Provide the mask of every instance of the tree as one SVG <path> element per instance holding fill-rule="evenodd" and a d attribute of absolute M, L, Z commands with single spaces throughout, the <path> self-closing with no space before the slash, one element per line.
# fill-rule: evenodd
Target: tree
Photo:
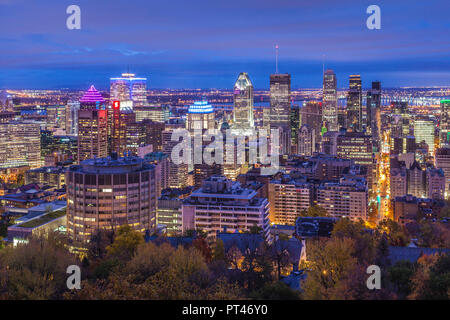
<path fill-rule="evenodd" d="M 357 258 L 358 262 L 362 264 L 367 264 L 372 262 L 375 252 L 375 243 L 374 238 L 370 232 L 366 229 L 364 223 L 361 219 L 357 221 L 353 221 L 347 218 L 343 218 L 338 220 L 335 224 L 333 228 L 332 234 L 332 238 L 348 238 L 354 240 L 354 257 Z"/>
<path fill-rule="evenodd" d="M 80 262 L 75 255 L 71 254 L 66 247 L 66 239 L 59 234 L 50 232 L 46 237 L 31 237 L 27 243 L 16 246 L 4 248 L 0 253 L 0 298 L 13 299 L 59 299 L 67 289 L 66 282 L 68 276 L 66 272 L 68 266 L 73 265 L 79 265 Z"/>
<path fill-rule="evenodd" d="M 206 238 L 198 238 L 193 240 L 193 247 L 197 249 L 198 251 L 202 253 L 202 254 L 205 259 L 205 261 L 209 263 L 211 261 L 212 257 L 212 252 L 208 244 L 205 239 Z"/>
<path fill-rule="evenodd" d="M 279 281 L 271 282 L 266 283 L 263 287 L 250 293 L 250 298 L 258 300 L 296 300 L 300 299 L 300 294 L 292 289 L 284 283 Z"/>
<path fill-rule="evenodd" d="M 213 248 L 212 256 L 212 260 L 215 261 L 225 261 L 225 253 L 224 244 L 222 240 L 221 239 L 217 239 Z"/>
<path fill-rule="evenodd" d="M 425 255 L 419 258 L 417 271 L 412 278 L 412 287 L 411 294 L 407 297 L 411 299 L 442 300 L 446 300 L 450 299 L 450 255 L 446 254 L 441 255 L 437 254 L 429 256 Z"/>
<path fill-rule="evenodd" d="M 385 219 L 380 221 L 377 227 L 378 232 L 381 234 L 386 233 L 389 245 L 394 246 L 405 246 L 409 244 L 410 238 L 405 228 L 398 223 L 391 219 Z"/>
<path fill-rule="evenodd" d="M 305 299 L 320 300 L 324 299 L 327 300 L 333 298 L 336 294 L 337 289 L 342 281 L 349 276 L 356 266 L 358 260 L 353 256 L 355 249 L 355 244 L 353 240 L 348 238 L 337 238 L 328 240 L 318 240 L 310 243 L 310 247 L 308 253 L 309 270 L 307 273 L 306 279 L 303 283 L 303 296 Z"/>
<path fill-rule="evenodd" d="M 414 266 L 411 262 L 407 261 L 398 261 L 395 265 L 388 269 L 388 281 L 392 284 L 395 291 L 398 297 L 402 299 L 406 298 L 411 292 L 411 279 L 414 274 L 415 270 Z"/>
<path fill-rule="evenodd" d="M 107 252 L 109 256 L 116 258 L 122 261 L 126 261 L 130 259 L 134 254 L 138 246 L 144 242 L 144 239 L 141 233 L 133 229 L 128 225 L 123 225 L 118 229 L 114 239 L 113 243 L 106 248 Z"/>
<path fill-rule="evenodd" d="M 328 216 L 328 212 L 323 208 L 322 207 L 317 205 L 312 205 L 314 206 L 310 206 L 307 210 L 303 210 L 300 214 L 300 216 L 309 217 L 324 217 Z"/>

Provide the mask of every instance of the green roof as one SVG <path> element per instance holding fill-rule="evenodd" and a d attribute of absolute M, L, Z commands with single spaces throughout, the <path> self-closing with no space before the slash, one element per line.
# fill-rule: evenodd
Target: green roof
<path fill-rule="evenodd" d="M 443 99 L 445 100 L 441 100 L 441 103 L 450 103 L 450 99 Z"/>
<path fill-rule="evenodd" d="M 67 210 L 63 209 L 46 214 L 40 217 L 26 222 L 19 225 L 17 225 L 17 227 L 28 228 L 34 228 L 40 226 L 65 215 L 66 215 L 66 211 Z"/>

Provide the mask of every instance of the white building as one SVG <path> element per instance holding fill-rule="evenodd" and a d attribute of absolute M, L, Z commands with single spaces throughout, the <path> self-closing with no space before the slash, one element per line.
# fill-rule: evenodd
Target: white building
<path fill-rule="evenodd" d="M 269 203 L 266 198 L 258 198 L 255 190 L 242 188 L 239 182 L 232 181 L 222 176 L 212 176 L 205 180 L 201 188 L 194 191 L 184 202 L 182 206 L 182 224 L 183 232 L 187 230 L 198 229 L 205 231 L 210 238 L 215 238 L 216 234 L 225 230 L 228 232 L 242 232 L 249 231 L 251 227 L 256 226 L 260 227 L 266 240 L 270 240 Z"/>

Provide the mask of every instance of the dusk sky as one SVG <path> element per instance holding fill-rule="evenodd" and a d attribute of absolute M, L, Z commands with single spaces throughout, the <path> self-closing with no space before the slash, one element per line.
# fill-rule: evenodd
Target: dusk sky
<path fill-rule="evenodd" d="M 450 86 L 450 0 L 411 1 L 407 0 L 363 1 L 351 0 L 172 0 L 168 1 L 138 0 L 0 0 L 0 88 L 35 89 L 72 88 L 83 89 L 92 84 L 101 89 L 108 89 L 109 78 L 128 71 L 148 77 L 148 88 L 231 88 L 239 73 L 246 70 L 256 88 L 269 88 L 269 74 L 275 72 L 275 44 L 280 45 L 279 71 L 292 74 L 292 88 L 322 87 L 322 61 L 325 54 L 325 65 L 337 73 L 339 87 L 348 87 L 348 74 L 361 73 L 364 87 L 368 87 L 373 80 L 381 80 L 383 87 L 418 86 Z M 381 7 L 381 30 L 369 30 L 366 26 L 366 7 L 375 3 Z M 81 30 L 67 30 L 66 25 L 66 9 L 71 3 L 81 7 Z"/>

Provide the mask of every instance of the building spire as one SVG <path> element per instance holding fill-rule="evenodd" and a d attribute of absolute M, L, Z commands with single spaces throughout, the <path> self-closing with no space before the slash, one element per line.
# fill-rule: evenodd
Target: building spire
<path fill-rule="evenodd" d="M 278 74 L 278 54 L 279 48 L 278 44 L 275 45 L 276 53 L 276 74 Z"/>

